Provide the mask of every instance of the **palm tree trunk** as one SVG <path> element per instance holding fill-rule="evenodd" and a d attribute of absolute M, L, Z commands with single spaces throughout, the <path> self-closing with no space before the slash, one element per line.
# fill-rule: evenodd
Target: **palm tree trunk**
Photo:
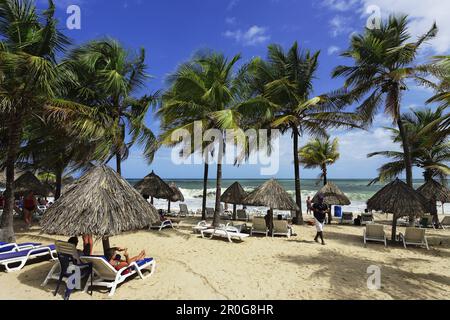
<path fill-rule="evenodd" d="M 217 227 L 220 225 L 220 221 L 221 197 L 222 167 L 223 151 L 223 147 L 219 143 L 218 152 L 217 174 L 216 181 L 216 190 L 215 209 L 213 222 L 213 226 Z"/>
<path fill-rule="evenodd" d="M 208 178 L 209 166 L 207 158 L 206 159 L 204 166 L 203 186 L 203 190 L 202 207 L 202 220 L 206 220 L 206 206 L 207 196 Z"/>
<path fill-rule="evenodd" d="M 116 172 L 120 175 L 122 175 L 121 164 L 121 157 L 120 153 L 116 153 Z"/>
<path fill-rule="evenodd" d="M 407 183 L 412 189 L 413 187 L 413 180 L 412 167 L 412 163 L 409 143 L 406 131 L 404 127 L 403 123 L 401 119 L 400 118 L 397 122 L 400 134 L 402 141 L 404 154 L 404 158 L 406 171 L 406 177 Z"/>
<path fill-rule="evenodd" d="M 296 217 L 294 223 L 299 225 L 303 225 L 302 208 L 301 194 L 300 171 L 299 157 L 298 153 L 299 135 L 298 131 L 296 127 L 293 127 L 293 152 L 294 156 L 295 178 L 295 189 L 296 203 L 300 210 L 296 212 Z"/>
<path fill-rule="evenodd" d="M 324 186 L 327 185 L 327 168 L 325 164 L 322 168 L 324 182 Z"/>
<path fill-rule="evenodd" d="M 62 184 L 62 180 L 63 170 L 60 169 L 60 168 L 56 168 L 58 169 L 55 171 L 56 180 L 55 185 L 55 200 L 58 200 L 61 196 Z"/>
<path fill-rule="evenodd" d="M 4 193 L 5 197 L 5 201 L 4 210 L 1 218 L 0 231 L 0 241 L 10 243 L 15 242 L 15 237 L 13 224 L 14 202 L 15 204 L 14 191 L 15 172 L 14 171 L 21 140 L 23 120 L 23 116 L 20 114 L 14 114 L 10 116 L 8 134 L 7 151 L 5 164 L 6 166 L 6 189 Z"/>
<path fill-rule="evenodd" d="M 397 224 L 397 220 L 398 218 L 395 213 L 393 217 L 392 232 L 392 234 L 391 238 L 392 242 L 396 242 L 397 241 L 396 236 Z"/>

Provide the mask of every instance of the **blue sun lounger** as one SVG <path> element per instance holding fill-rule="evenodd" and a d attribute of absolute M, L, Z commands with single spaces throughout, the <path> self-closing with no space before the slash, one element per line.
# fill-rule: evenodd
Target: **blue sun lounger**
<path fill-rule="evenodd" d="M 4 266 L 7 272 L 17 271 L 23 268 L 28 261 L 30 259 L 45 256 L 50 256 L 53 261 L 57 259 L 56 249 L 55 245 L 50 245 L 48 246 L 40 246 L 35 248 L 27 249 L 15 252 L 0 253 L 0 265 Z"/>
<path fill-rule="evenodd" d="M 40 243 L 21 243 L 23 244 L 12 243 L 0 242 L 0 253 L 2 253 L 15 252 L 24 250 L 33 249 L 42 246 L 42 244 Z"/>

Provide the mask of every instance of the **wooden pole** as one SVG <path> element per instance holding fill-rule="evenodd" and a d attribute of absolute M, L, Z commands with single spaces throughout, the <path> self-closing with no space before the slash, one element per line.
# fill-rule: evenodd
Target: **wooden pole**
<path fill-rule="evenodd" d="M 235 204 L 233 204 L 233 215 L 232 220 L 236 220 L 237 218 L 237 205 Z"/>

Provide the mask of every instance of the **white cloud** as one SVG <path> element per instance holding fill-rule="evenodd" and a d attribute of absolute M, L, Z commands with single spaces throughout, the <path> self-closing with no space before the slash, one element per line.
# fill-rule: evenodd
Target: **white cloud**
<path fill-rule="evenodd" d="M 349 24 L 350 24 L 350 19 L 340 15 L 335 15 L 329 22 L 330 27 L 331 29 L 331 33 L 333 37 L 336 37 L 342 34 L 349 33 L 353 30 L 352 29 Z"/>
<path fill-rule="evenodd" d="M 323 0 L 321 4 L 321 6 L 326 7 L 330 9 L 343 12 L 352 9 L 357 3 L 358 5 L 359 0 Z"/>
<path fill-rule="evenodd" d="M 330 46 L 328 49 L 328 55 L 333 55 L 341 50 L 340 49 L 340 48 L 336 46 Z"/>
<path fill-rule="evenodd" d="M 224 36 L 228 38 L 233 39 L 237 42 L 242 44 L 245 46 L 251 46 L 260 44 L 264 43 L 270 39 L 270 35 L 267 34 L 267 28 L 254 25 L 244 32 L 240 29 L 232 31 L 229 30 L 225 31 Z"/>
<path fill-rule="evenodd" d="M 228 5 L 227 7 L 227 11 L 230 11 L 234 9 L 234 7 L 235 7 L 239 4 L 240 0 L 231 0 Z"/>
<path fill-rule="evenodd" d="M 232 25 L 236 24 L 237 20 L 236 17 L 227 17 L 225 20 L 226 23 L 230 25 Z"/>

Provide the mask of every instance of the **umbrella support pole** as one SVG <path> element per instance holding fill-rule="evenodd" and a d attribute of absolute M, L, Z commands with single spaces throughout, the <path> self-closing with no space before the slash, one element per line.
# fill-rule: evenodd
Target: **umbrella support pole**
<path fill-rule="evenodd" d="M 235 204 L 233 204 L 233 215 L 232 220 L 234 220 L 234 222 L 237 218 L 237 205 Z"/>
<path fill-rule="evenodd" d="M 104 251 L 104 255 L 107 256 L 107 252 L 110 248 L 110 246 L 109 237 L 106 237 L 102 238 L 103 249 Z"/>
<path fill-rule="evenodd" d="M 397 222 L 398 218 L 395 214 L 393 217 L 392 232 L 391 241 L 393 242 L 397 242 L 396 234 L 397 232 Z"/>

